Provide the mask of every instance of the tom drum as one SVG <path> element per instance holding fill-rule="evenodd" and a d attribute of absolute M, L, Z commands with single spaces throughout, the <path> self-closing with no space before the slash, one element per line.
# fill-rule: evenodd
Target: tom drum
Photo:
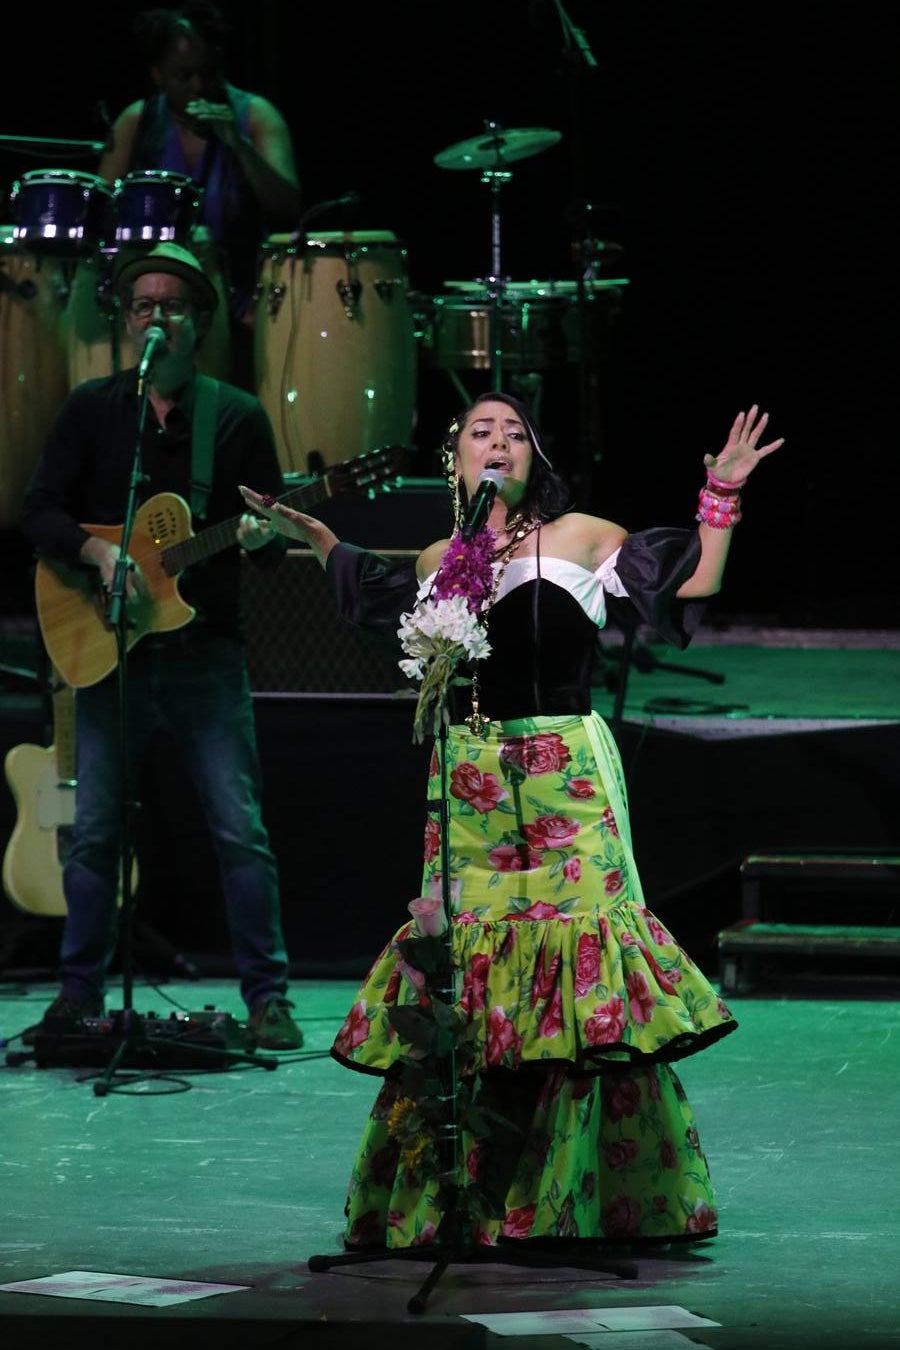
<path fill-rule="evenodd" d="M 409 445 L 415 418 L 416 386 L 415 320 L 409 297 L 407 250 L 391 231 L 350 232 L 324 232 L 299 242 L 291 235 L 270 235 L 262 250 L 254 310 L 254 367 L 257 393 L 272 420 L 282 471 L 304 474 L 318 473 L 322 468 L 389 445 Z"/>
<path fill-rule="evenodd" d="M 435 368 L 443 370 L 487 370 L 493 365 L 497 345 L 507 369 L 515 371 L 542 370 L 563 364 L 566 360 L 564 322 L 568 301 L 563 297 L 519 294 L 505 297 L 496 305 L 480 291 L 433 297 L 430 325 L 424 336 L 424 349 L 427 361 Z"/>
<path fill-rule="evenodd" d="M 195 227 L 203 190 L 188 176 L 163 170 L 149 170 L 141 173 L 130 173 L 122 179 L 117 193 L 115 238 L 119 246 L 173 242 L 190 248 L 192 232 Z"/>
<path fill-rule="evenodd" d="M 32 252 L 63 258 L 78 258 L 90 255 L 98 248 L 112 242 L 115 226 L 115 191 L 105 180 L 90 174 L 70 169 L 44 169 L 27 173 L 14 183 L 10 195 L 14 242 Z"/>
<path fill-rule="evenodd" d="M 65 278 L 54 259 L 39 257 L 19 247 L 15 242 L 13 225 L 0 225 L 0 379 L 3 385 L 0 400 L 0 526 L 7 528 L 17 522 L 24 490 L 42 449 L 44 437 L 65 396 L 67 387 L 65 358 L 60 332 L 60 317 L 64 306 Z"/>

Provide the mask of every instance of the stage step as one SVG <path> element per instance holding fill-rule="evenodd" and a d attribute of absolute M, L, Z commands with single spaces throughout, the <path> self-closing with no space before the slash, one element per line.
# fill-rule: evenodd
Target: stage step
<path fill-rule="evenodd" d="M 816 853 L 750 854 L 741 865 L 742 918 L 718 934 L 720 983 L 723 996 L 749 993 L 772 976 L 780 962 L 781 973 L 805 964 L 808 973 L 827 974 L 833 979 L 859 974 L 859 962 L 885 961 L 890 972 L 900 974 L 900 886 L 900 854 Z"/>

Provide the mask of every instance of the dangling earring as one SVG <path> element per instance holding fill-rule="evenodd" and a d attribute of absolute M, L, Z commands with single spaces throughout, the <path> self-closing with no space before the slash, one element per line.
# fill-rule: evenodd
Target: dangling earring
<path fill-rule="evenodd" d="M 454 422 L 449 428 L 448 437 L 444 444 L 443 450 L 445 474 L 452 494 L 454 526 L 453 534 L 457 534 L 461 532 L 464 522 L 464 515 L 460 492 L 460 480 L 456 465 L 456 460 L 454 439 L 459 429 L 458 424 Z"/>

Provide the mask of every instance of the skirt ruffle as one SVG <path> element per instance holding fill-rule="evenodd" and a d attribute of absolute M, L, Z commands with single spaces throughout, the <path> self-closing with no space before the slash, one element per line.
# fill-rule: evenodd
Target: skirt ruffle
<path fill-rule="evenodd" d="M 737 1027 L 732 1013 L 663 924 L 645 907 L 623 902 L 600 913 L 453 923 L 450 952 L 455 973 L 455 1006 L 466 1022 L 467 1063 L 472 1070 L 560 1064 L 579 1074 L 616 1064 L 673 1062 L 701 1050 Z M 424 996 L 400 950 L 402 940 L 417 937 L 414 923 L 403 925 L 373 964 L 334 1042 L 334 1055 L 350 1066 L 385 1074 L 408 1049 L 390 1025 L 390 1009 L 421 1004 Z"/>
<path fill-rule="evenodd" d="M 458 1214 L 461 1239 L 471 1246 L 491 1246 L 502 1240 L 593 1240 L 618 1245 L 645 1242 L 698 1241 L 716 1236 L 718 1220 L 714 1192 L 691 1108 L 674 1070 L 660 1065 L 580 1078 L 556 1072 L 489 1073 L 478 1080 L 473 1101 L 481 1111 L 506 1116 L 514 1130 L 479 1139 L 463 1126 L 460 1135 Z M 440 1174 L 429 1156 L 418 1153 L 422 1134 L 410 1130 L 410 1147 L 404 1147 L 398 1114 L 413 1107 L 390 1079 L 380 1090 L 353 1168 L 346 1209 L 345 1244 L 350 1247 L 394 1249 L 435 1244 L 446 1238 Z M 488 1195 L 500 1195 L 500 1204 L 489 1210 L 484 1201 Z"/>

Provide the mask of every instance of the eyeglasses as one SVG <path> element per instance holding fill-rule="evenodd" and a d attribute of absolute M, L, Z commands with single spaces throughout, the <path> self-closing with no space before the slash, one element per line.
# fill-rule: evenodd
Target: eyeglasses
<path fill-rule="evenodd" d="M 166 298 L 157 300 L 149 297 L 139 297 L 131 300 L 127 307 L 128 311 L 132 316 L 142 319 L 151 317 L 158 308 L 166 318 L 183 318 L 192 307 L 192 301 L 182 298 Z"/>

